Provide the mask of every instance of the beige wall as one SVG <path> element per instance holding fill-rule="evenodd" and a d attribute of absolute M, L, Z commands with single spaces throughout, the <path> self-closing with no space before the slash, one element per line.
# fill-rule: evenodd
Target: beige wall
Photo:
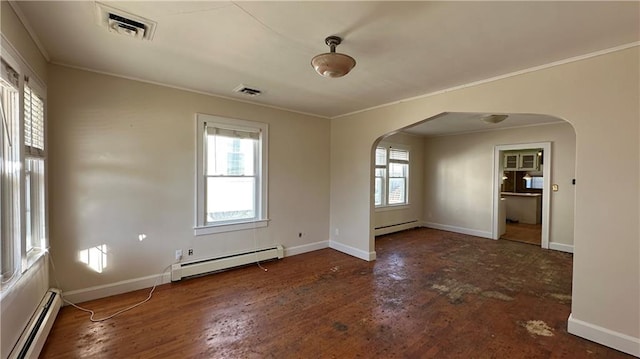
<path fill-rule="evenodd" d="M 173 262 L 175 249 L 194 249 L 195 255 L 184 259 L 198 259 L 271 244 L 282 244 L 287 248 L 327 241 L 329 204 L 329 138 L 330 124 L 328 120 L 143 83 L 59 66 L 50 65 L 49 104 L 50 143 L 51 253 L 56 263 L 58 280 L 65 292 L 158 274 Z M 195 116 L 196 112 L 269 123 L 269 226 L 265 228 L 197 237 L 193 234 L 195 199 Z M 78 260 L 79 252 L 103 244 L 107 246 L 107 266 L 100 274 Z M 140 233 L 148 237 L 143 241 L 137 240 Z"/>
<path fill-rule="evenodd" d="M 585 328 L 606 336 L 606 329 L 623 335 L 625 343 L 640 339 L 640 232 L 639 228 L 640 170 L 640 136 L 639 47 L 634 47 L 544 69 L 376 109 L 332 120 L 331 133 L 331 205 L 330 220 L 332 240 L 365 253 L 373 252 L 373 210 L 370 202 L 371 184 L 371 145 L 382 135 L 445 112 L 532 113 L 552 115 L 566 120 L 574 126 L 576 133 L 576 166 L 573 297 L 572 304 L 572 319 L 585 323 Z M 616 178 L 613 188 L 612 175 Z"/>
<path fill-rule="evenodd" d="M 411 221 L 420 221 L 422 217 L 423 205 L 424 177 L 424 163 L 423 150 L 424 142 L 422 137 L 408 134 L 399 133 L 383 138 L 382 142 L 389 144 L 403 145 L 409 147 L 410 153 L 409 192 L 409 205 L 395 208 L 391 207 L 375 210 L 374 227 L 390 226 Z"/>
<path fill-rule="evenodd" d="M 575 132 L 569 123 L 564 123 L 458 135 L 426 138 L 424 147 L 425 157 L 425 211 L 424 222 L 491 234 L 492 228 L 493 194 L 493 166 L 495 146 L 537 142 L 552 142 L 551 171 L 551 183 L 559 184 L 559 191 L 552 193 L 550 201 L 550 242 L 573 245 L 574 204 L 574 186 L 570 183 L 575 176 Z M 549 176 L 545 173 L 545 179 L 549 181 Z"/>
<path fill-rule="evenodd" d="M 16 15 L 8 1 L 1 1 L 0 18 L 0 23 L 2 35 L 8 40 L 14 48 L 28 64 L 42 82 L 47 83 L 47 61 L 42 55 L 19 19 Z"/>

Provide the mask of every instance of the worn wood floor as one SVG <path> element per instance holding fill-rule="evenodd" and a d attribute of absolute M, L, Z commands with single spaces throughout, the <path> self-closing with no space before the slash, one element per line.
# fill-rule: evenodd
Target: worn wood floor
<path fill-rule="evenodd" d="M 506 223 L 506 230 L 505 234 L 501 236 L 501 239 L 511 240 L 525 243 L 534 244 L 540 247 L 541 243 L 541 239 L 542 225 L 540 224 L 509 223 Z"/>
<path fill-rule="evenodd" d="M 568 334 L 565 327 L 570 313 L 572 255 L 509 241 L 495 241 L 430 229 L 417 229 L 379 237 L 376 242 L 378 261 L 369 263 L 330 249 L 326 249 L 267 263 L 268 273 L 252 266 L 160 286 L 151 301 L 107 322 L 90 323 L 86 314 L 71 307 L 62 308 L 42 353 L 41 358 L 610 358 L 628 358 L 625 354 Z M 106 315 L 146 297 L 149 291 L 143 290 L 85 303 L 99 315 Z"/>

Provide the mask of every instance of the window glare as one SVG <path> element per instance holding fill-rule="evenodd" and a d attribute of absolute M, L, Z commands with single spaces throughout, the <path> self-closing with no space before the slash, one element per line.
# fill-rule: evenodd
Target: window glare
<path fill-rule="evenodd" d="M 389 176 L 392 177 L 404 177 L 407 175 L 408 169 L 408 164 L 407 164 L 390 163 L 389 168 Z"/>
<path fill-rule="evenodd" d="M 376 150 L 375 159 L 376 157 L 375 164 L 378 165 L 386 165 L 386 149 L 384 148 L 377 148 Z"/>
<path fill-rule="evenodd" d="M 207 222 L 225 221 L 243 219 L 251 219 L 256 217 L 255 199 L 255 178 L 251 177 L 242 178 L 236 177 L 211 177 L 207 179 L 207 206 L 206 210 L 207 216 Z"/>
<path fill-rule="evenodd" d="M 207 160 L 207 175 L 250 176 L 255 175 L 255 162 L 254 153 L 257 140 L 227 137 L 223 136 L 208 135 Z"/>
<path fill-rule="evenodd" d="M 400 204 L 405 202 L 405 183 L 406 183 L 404 178 L 389 178 L 389 197 L 388 204 Z"/>

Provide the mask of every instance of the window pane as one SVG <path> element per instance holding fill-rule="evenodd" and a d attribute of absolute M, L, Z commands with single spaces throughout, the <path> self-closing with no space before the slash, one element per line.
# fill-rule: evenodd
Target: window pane
<path fill-rule="evenodd" d="M 407 177 L 408 173 L 408 164 L 400 163 L 390 163 L 389 166 L 389 176 L 392 177 Z"/>
<path fill-rule="evenodd" d="M 45 227 L 44 182 L 44 160 L 39 158 L 27 158 L 25 162 L 26 167 L 25 176 L 25 195 L 26 217 L 26 250 L 28 251 L 33 248 L 44 248 Z"/>
<path fill-rule="evenodd" d="M 543 186 L 544 182 L 543 177 L 533 177 L 529 179 L 525 179 L 525 188 L 530 189 L 543 189 Z"/>
<path fill-rule="evenodd" d="M 374 203 L 377 206 L 382 204 L 382 197 L 383 199 L 382 191 L 382 187 L 383 179 L 381 178 L 375 178 Z"/>
<path fill-rule="evenodd" d="M 249 138 L 236 138 L 213 135 L 208 135 L 207 150 L 207 175 L 246 176 L 255 176 L 255 152 L 257 140 Z"/>
<path fill-rule="evenodd" d="M 389 197 L 388 204 L 398 204 L 405 203 L 406 183 L 404 178 L 389 178 L 389 194 L 388 199 Z"/>
<path fill-rule="evenodd" d="M 44 150 L 44 102 L 27 86 L 24 87 L 24 126 L 25 146 L 37 149 Z"/>
<path fill-rule="evenodd" d="M 405 150 L 391 148 L 390 151 L 389 158 L 392 160 L 399 160 L 408 161 L 409 159 L 409 151 Z"/>
<path fill-rule="evenodd" d="M 376 147 L 375 160 L 375 164 L 378 165 L 386 165 L 386 149 L 384 148 L 378 147 L 377 149 Z"/>
<path fill-rule="evenodd" d="M 207 181 L 206 222 L 214 222 L 244 219 L 252 219 L 256 217 L 256 205 L 255 198 L 256 178 L 252 177 L 208 177 Z"/>
<path fill-rule="evenodd" d="M 20 174 L 22 170 L 19 151 L 22 142 L 19 136 L 19 98 L 18 93 L 10 84 L 0 80 L 0 136 L 0 224 L 0 277 L 2 282 L 8 281 L 19 267 L 18 256 L 21 236 L 20 225 Z M 3 60 L 2 65 L 4 70 L 5 64 Z"/>

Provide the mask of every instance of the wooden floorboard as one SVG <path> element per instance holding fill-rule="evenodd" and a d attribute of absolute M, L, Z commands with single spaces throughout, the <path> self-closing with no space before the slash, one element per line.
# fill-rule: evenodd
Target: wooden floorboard
<path fill-rule="evenodd" d="M 506 232 L 500 238 L 510 240 L 526 243 L 533 244 L 539 246 L 541 245 L 542 224 L 506 223 Z"/>
<path fill-rule="evenodd" d="M 612 358 L 626 358 L 631 356 L 568 334 L 566 330 L 571 301 L 572 256 L 568 254 L 510 241 L 496 241 L 430 229 L 415 229 L 376 238 L 377 261 L 366 262 L 331 249 L 325 249 L 267 263 L 268 273 L 251 266 L 159 286 L 150 302 L 106 322 L 90 323 L 86 314 L 68 306 L 62 309 L 41 354 L 41 358 Z M 145 298 L 148 291 L 143 290 L 84 303 L 102 317 Z"/>

